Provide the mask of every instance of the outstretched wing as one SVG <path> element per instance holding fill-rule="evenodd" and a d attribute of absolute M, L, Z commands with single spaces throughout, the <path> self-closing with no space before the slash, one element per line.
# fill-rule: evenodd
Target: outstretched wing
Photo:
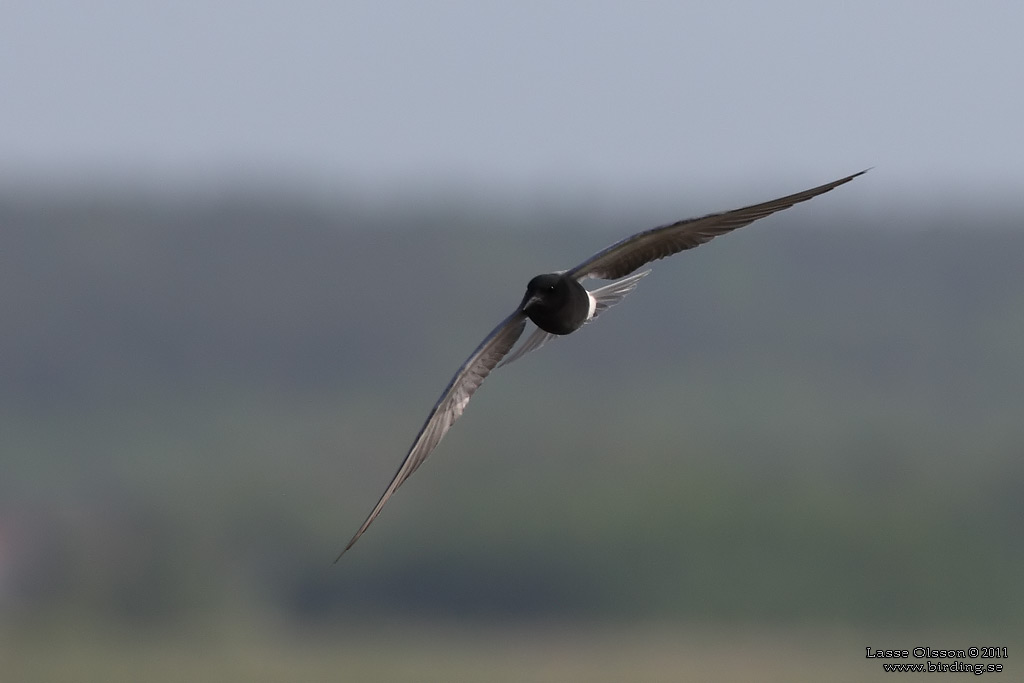
<path fill-rule="evenodd" d="M 684 220 L 638 233 L 624 239 L 604 249 L 569 271 L 569 275 L 579 280 L 587 278 L 616 279 L 631 273 L 645 264 L 700 245 L 718 236 L 747 225 L 757 220 L 827 192 L 852 180 L 867 171 L 863 171 L 815 188 L 767 202 L 738 209 Z"/>
<path fill-rule="evenodd" d="M 388 500 L 401 485 L 420 465 L 437 445 L 452 425 L 462 414 L 472 395 L 519 338 L 525 327 L 526 315 L 518 310 L 500 323 L 480 344 L 458 370 L 435 405 L 393 478 L 372 511 L 352 538 L 335 560 L 336 563 L 346 551 L 351 548 L 372 523 Z"/>

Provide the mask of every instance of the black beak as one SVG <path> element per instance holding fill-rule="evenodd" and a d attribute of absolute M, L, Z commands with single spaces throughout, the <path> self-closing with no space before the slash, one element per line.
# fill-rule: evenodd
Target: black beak
<path fill-rule="evenodd" d="M 543 300 L 541 296 L 537 294 L 532 294 L 528 293 L 524 298 L 520 308 L 523 312 L 527 312 L 533 305 L 542 301 Z"/>

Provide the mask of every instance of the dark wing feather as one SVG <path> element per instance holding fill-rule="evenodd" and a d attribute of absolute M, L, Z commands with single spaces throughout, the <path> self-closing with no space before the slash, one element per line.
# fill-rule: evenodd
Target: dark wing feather
<path fill-rule="evenodd" d="M 478 387 L 513 346 L 525 329 L 526 315 L 518 310 L 500 323 L 480 344 L 454 375 L 425 422 L 410 449 L 387 488 L 365 521 L 335 560 L 336 563 L 346 551 L 350 549 L 376 518 L 387 501 L 408 477 L 418 468 L 440 441 L 452 425 L 462 414 L 466 405 Z"/>
<path fill-rule="evenodd" d="M 730 211 L 684 220 L 638 233 L 622 240 L 599 252 L 570 271 L 568 275 L 579 280 L 589 277 L 604 279 L 616 279 L 631 273 L 647 263 L 700 245 L 718 236 L 747 225 L 759 219 L 820 195 L 852 180 L 867 171 L 863 171 L 818 187 L 767 202 Z"/>

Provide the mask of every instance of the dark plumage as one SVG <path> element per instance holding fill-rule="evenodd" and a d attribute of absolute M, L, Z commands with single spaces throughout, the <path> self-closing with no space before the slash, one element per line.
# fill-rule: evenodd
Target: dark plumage
<path fill-rule="evenodd" d="M 634 234 L 600 251 L 571 270 L 535 276 L 528 284 L 526 293 L 518 307 L 491 331 L 458 370 L 436 403 L 395 475 L 369 515 L 335 561 L 350 549 L 376 518 L 385 504 L 401 484 L 418 468 L 461 414 L 474 392 L 495 367 L 507 364 L 538 348 L 555 336 L 570 334 L 624 298 L 649 271 L 632 274 L 645 264 L 702 244 L 716 237 L 834 189 L 867 172 L 863 171 L 815 188 L 752 206 L 680 221 Z M 579 283 L 588 277 L 616 281 L 589 292 Z M 538 327 L 515 352 L 509 353 L 524 331 L 528 319 Z"/>
<path fill-rule="evenodd" d="M 567 335 L 580 327 L 592 316 L 591 297 L 583 286 L 576 280 L 563 274 L 547 274 L 534 277 L 528 284 L 526 293 L 520 307 L 534 324 L 546 332 L 557 335 Z"/>

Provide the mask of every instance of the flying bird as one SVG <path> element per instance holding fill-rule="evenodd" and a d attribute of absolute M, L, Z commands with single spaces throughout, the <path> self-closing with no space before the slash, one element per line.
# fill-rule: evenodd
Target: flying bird
<path fill-rule="evenodd" d="M 391 496 L 424 461 L 463 412 L 471 397 L 491 371 L 539 348 L 551 339 L 572 333 L 623 299 L 650 270 L 635 272 L 645 264 L 703 244 L 718 236 L 825 193 L 865 173 L 861 172 L 805 191 L 751 206 L 684 220 L 640 232 L 621 240 L 598 252 L 572 269 L 536 276 L 527 283 L 526 292 L 518 306 L 490 332 L 456 372 L 434 406 L 393 478 L 370 513 L 334 562 L 353 546 L 377 517 Z M 580 283 L 589 278 L 615 281 L 589 291 Z M 537 328 L 514 352 L 510 353 L 524 331 L 528 320 Z"/>

